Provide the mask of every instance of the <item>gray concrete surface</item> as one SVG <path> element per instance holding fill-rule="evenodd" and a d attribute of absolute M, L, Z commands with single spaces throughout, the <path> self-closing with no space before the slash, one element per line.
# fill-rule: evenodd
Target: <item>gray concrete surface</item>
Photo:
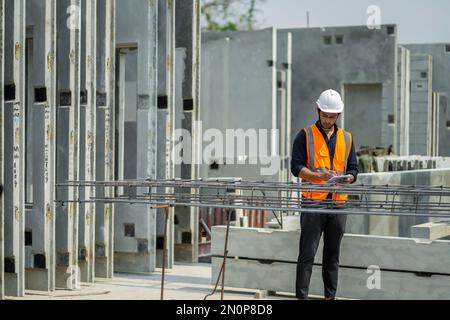
<path fill-rule="evenodd" d="M 80 291 L 72 291 L 58 290 L 53 293 L 45 293 L 28 290 L 26 296 L 19 300 L 130 300 L 160 300 L 160 291 L 161 269 L 156 269 L 155 273 L 151 274 L 129 275 L 131 274 L 115 274 L 114 279 L 96 279 L 96 284 L 92 284 L 82 283 Z M 202 300 L 207 294 L 211 293 L 214 287 L 211 284 L 211 264 L 176 264 L 172 270 L 166 270 L 165 297 L 166 300 Z M 224 296 L 225 300 L 253 300 L 258 290 L 246 289 L 227 287 Z M 283 300 L 294 299 L 293 295 L 288 293 L 280 293 L 275 296 L 267 296 L 264 300 Z M 220 300 L 220 290 L 207 299 L 211 300 Z M 16 300 L 16 298 L 7 297 L 7 299 Z"/>

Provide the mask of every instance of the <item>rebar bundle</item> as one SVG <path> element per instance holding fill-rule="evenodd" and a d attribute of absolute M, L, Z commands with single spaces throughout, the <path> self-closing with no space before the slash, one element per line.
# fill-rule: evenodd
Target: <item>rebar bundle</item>
<path fill-rule="evenodd" d="M 81 189 L 91 187 L 98 189 L 115 189 L 114 196 L 110 197 L 79 199 L 75 202 L 86 203 L 91 202 L 145 204 L 156 207 L 166 206 L 211 207 L 230 209 L 262 209 L 275 212 L 311 212 L 345 214 L 403 216 L 450 217 L 450 188 L 442 186 L 420 186 L 366 185 L 362 184 L 346 185 L 285 182 L 211 180 L 133 180 L 96 182 L 92 181 L 73 181 L 58 185 L 58 187 L 73 187 Z M 332 194 L 348 194 L 348 200 L 344 202 L 327 199 L 320 201 L 304 198 L 300 195 L 305 192 L 316 192 Z M 141 192 L 118 193 L 118 190 L 129 190 L 138 187 Z M 59 202 L 72 202 L 68 199 L 58 199 Z"/>

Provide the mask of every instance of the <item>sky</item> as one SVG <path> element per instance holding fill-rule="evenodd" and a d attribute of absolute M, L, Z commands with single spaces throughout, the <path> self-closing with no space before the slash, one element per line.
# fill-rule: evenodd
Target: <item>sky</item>
<path fill-rule="evenodd" d="M 444 0 L 326 0 L 266 0 L 259 7 L 260 11 L 258 15 L 259 20 L 258 28 L 272 27 L 279 28 L 301 28 L 307 26 L 306 12 L 309 11 L 310 19 L 310 27 L 344 26 L 365 25 L 372 14 L 367 12 L 368 6 L 377 5 L 380 11 L 381 24 L 398 24 L 398 40 L 399 44 L 422 43 L 450 43 L 450 0 Z"/>

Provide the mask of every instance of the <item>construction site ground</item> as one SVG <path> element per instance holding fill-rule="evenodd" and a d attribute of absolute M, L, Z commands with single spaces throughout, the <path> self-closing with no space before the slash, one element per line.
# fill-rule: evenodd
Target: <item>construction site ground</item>
<path fill-rule="evenodd" d="M 7 300 L 160 300 L 161 269 L 157 269 L 155 273 L 149 274 L 128 274 L 116 273 L 113 279 L 96 279 L 95 284 L 90 284 L 82 283 L 80 290 L 73 291 L 63 290 L 57 290 L 53 293 L 49 293 L 27 290 L 25 298 L 7 298 Z M 172 270 L 166 270 L 164 300 L 203 300 L 205 296 L 212 292 L 214 287 L 211 283 L 211 264 L 176 264 Z M 256 299 L 265 300 L 295 300 L 295 295 L 287 293 L 277 293 L 274 295 L 265 295 L 264 292 L 253 290 L 226 288 L 224 296 L 225 300 L 252 300 Z M 210 300 L 220 300 L 220 283 L 216 293 L 208 298 Z M 320 299 L 323 297 L 310 297 L 313 299 Z"/>

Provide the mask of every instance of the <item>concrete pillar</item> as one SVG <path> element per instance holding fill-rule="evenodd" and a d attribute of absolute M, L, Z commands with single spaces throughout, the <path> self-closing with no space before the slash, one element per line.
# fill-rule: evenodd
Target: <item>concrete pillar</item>
<path fill-rule="evenodd" d="M 80 133 L 79 129 L 80 119 L 80 69 L 81 15 L 81 0 L 59 0 L 57 4 L 58 33 L 57 56 L 56 61 L 58 77 L 59 106 L 57 124 L 58 145 L 57 164 L 57 181 L 62 184 L 68 180 L 76 181 L 79 177 L 79 145 Z M 74 202 L 57 205 L 55 246 L 56 252 L 56 271 L 55 278 L 56 286 L 61 288 L 74 289 L 79 278 L 78 259 L 78 226 L 79 204 Z M 58 188 L 58 199 L 78 200 L 78 188 Z"/>
<path fill-rule="evenodd" d="M 56 94 L 56 65 L 55 65 L 57 41 L 56 32 L 57 28 L 56 7 L 56 0 L 46 0 L 46 36 L 45 45 L 46 59 L 45 59 L 47 98 L 45 125 L 46 134 L 45 153 L 47 160 L 45 161 L 48 165 L 44 166 L 44 171 L 45 205 L 46 229 L 48 230 L 46 234 L 47 237 L 46 242 L 47 262 L 49 275 L 49 288 L 51 291 L 55 290 L 55 203 L 56 195 L 55 191 L 56 175 L 56 123 L 57 119 L 56 114 L 57 109 Z"/>
<path fill-rule="evenodd" d="M 148 23 L 149 34 L 148 45 L 149 69 L 148 77 L 149 75 L 149 95 L 147 139 L 147 177 L 150 179 L 157 179 L 157 138 L 158 96 L 158 10 L 158 0 L 149 0 Z M 148 218 L 149 224 L 150 246 L 149 247 L 150 258 L 149 263 L 149 271 L 154 272 L 156 265 L 156 210 L 152 209 L 148 209 L 149 214 Z"/>
<path fill-rule="evenodd" d="M 97 49 L 96 45 L 97 37 L 97 0 L 86 1 L 86 28 L 85 45 L 86 51 L 85 60 L 85 88 L 87 92 L 87 103 L 85 115 L 85 146 L 86 150 L 85 155 L 85 181 L 96 181 L 95 162 L 96 164 L 96 115 L 97 105 L 96 100 L 97 84 L 96 73 Z M 94 257 L 95 249 L 95 203 L 89 203 L 84 205 L 84 211 L 82 215 L 84 230 L 81 244 L 85 245 L 80 256 L 83 258 L 79 261 L 81 281 L 86 282 L 94 282 L 95 276 L 95 261 Z M 85 198 L 88 199 L 95 196 L 95 187 L 89 187 L 85 189 Z"/>
<path fill-rule="evenodd" d="M 428 149 L 430 134 L 430 113 L 432 102 L 432 58 L 430 55 L 416 54 L 411 54 L 411 93 L 410 126 L 410 155 L 429 155 L 430 150 Z"/>
<path fill-rule="evenodd" d="M 46 77 L 51 75 L 51 71 L 46 69 L 47 64 L 46 43 L 49 38 L 46 23 L 46 1 L 33 0 L 25 2 L 27 14 L 26 21 L 27 27 L 26 64 L 26 85 L 27 89 L 26 98 L 27 136 L 25 137 L 26 143 L 26 200 L 27 206 L 25 218 L 25 285 L 26 289 L 45 291 L 52 291 L 54 268 L 49 264 L 53 253 L 50 247 L 54 237 L 54 230 L 51 226 L 51 206 L 54 206 L 54 199 L 48 200 L 56 181 L 50 181 L 54 175 L 50 167 L 54 165 L 50 156 L 52 129 L 48 126 L 53 126 L 48 100 Z"/>
<path fill-rule="evenodd" d="M 106 0 L 106 12 L 105 19 L 106 23 L 105 32 L 105 76 L 106 106 L 104 112 L 104 181 L 113 181 L 115 177 L 114 173 L 115 125 L 115 52 L 116 43 L 115 40 L 116 4 L 116 0 Z M 96 258 L 95 273 L 97 277 L 112 278 L 114 273 L 113 268 L 113 264 L 114 250 L 113 246 L 114 232 L 114 206 L 110 204 L 104 204 L 103 214 L 98 215 L 96 221 L 98 225 L 96 236 Z M 105 188 L 105 197 L 114 197 L 114 188 Z"/>
<path fill-rule="evenodd" d="M 175 128 L 176 119 L 175 104 L 175 40 L 175 4 L 176 0 L 169 0 L 165 2 L 166 22 L 166 88 L 167 100 L 168 116 L 166 130 L 166 154 L 172 155 L 173 145 L 173 132 Z M 168 250 L 167 261 L 167 267 L 172 269 L 174 261 L 174 209 L 171 207 L 170 212 L 167 236 L 167 246 Z M 175 167 L 171 156 L 166 158 L 166 179 L 175 179 Z M 171 187 L 165 192 L 172 192 Z"/>
<path fill-rule="evenodd" d="M 409 135 L 410 123 L 409 125 L 410 117 L 410 90 L 411 86 L 410 77 L 410 51 L 403 47 L 399 47 L 398 51 L 398 64 L 399 68 L 398 77 L 399 78 L 397 88 L 398 92 L 397 97 L 398 104 L 395 115 L 396 125 L 396 139 L 395 149 L 400 156 L 405 156 L 409 155 Z"/>
<path fill-rule="evenodd" d="M 5 269 L 5 295 L 10 296 L 24 296 L 25 292 L 24 238 L 25 208 L 25 57 L 25 0 L 7 0 L 4 12 L 14 13 L 9 15 L 5 27 L 8 53 L 5 57 L 5 66 L 9 65 L 4 77 L 15 85 L 14 94 L 10 91 L 9 104 L 5 108 L 4 123 L 5 127 L 4 136 L 5 148 L 5 170 L 4 174 L 5 192 Z"/>
<path fill-rule="evenodd" d="M 4 29 L 5 25 L 4 14 L 4 0 L 1 0 L 0 3 L 0 180 L 2 184 L 0 187 L 0 300 L 4 300 L 4 198 L 3 193 L 4 171 L 4 102 Z"/>
<path fill-rule="evenodd" d="M 292 49 L 292 33 L 283 33 L 278 35 L 277 40 L 277 83 L 279 84 L 277 89 L 277 105 L 278 127 L 280 131 L 280 137 L 279 141 L 280 145 L 280 151 L 281 161 L 279 173 L 279 181 L 288 181 L 291 175 L 290 170 L 290 162 L 291 136 L 290 138 L 291 126 L 290 118 L 291 110 L 291 83 Z"/>
<path fill-rule="evenodd" d="M 196 121 L 198 121 L 200 72 L 200 0 L 176 1 L 176 47 L 186 49 L 186 55 L 183 70 L 177 73 L 182 77 L 182 108 L 184 116 L 182 122 L 181 127 L 189 132 L 192 138 L 189 153 L 191 156 L 191 164 L 187 164 L 181 165 L 181 179 L 198 179 L 198 158 L 202 156 L 198 154 L 200 150 L 197 140 L 197 132 Z M 199 222 L 196 208 L 177 208 L 175 209 L 179 222 L 179 227 L 186 233 L 190 234 L 191 243 L 183 243 L 176 248 L 176 260 L 181 259 L 186 262 L 193 262 L 198 260 L 198 230 Z"/>

